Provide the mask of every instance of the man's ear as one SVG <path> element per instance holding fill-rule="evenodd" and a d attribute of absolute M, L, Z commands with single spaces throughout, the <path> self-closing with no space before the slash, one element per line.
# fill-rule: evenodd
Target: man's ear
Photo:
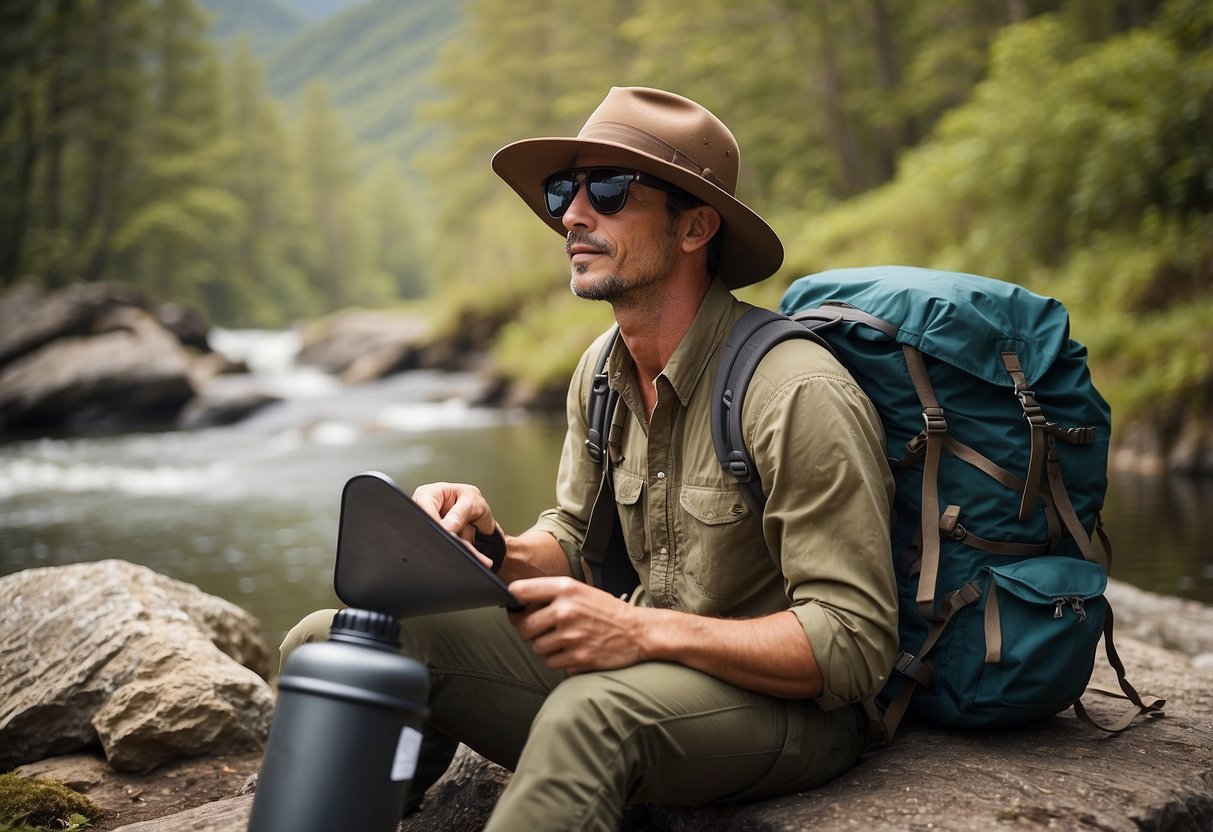
<path fill-rule="evenodd" d="M 705 204 L 688 210 L 685 215 L 690 221 L 682 240 L 683 251 L 691 252 L 707 246 L 721 226 L 721 219 L 719 213 L 713 208 Z"/>

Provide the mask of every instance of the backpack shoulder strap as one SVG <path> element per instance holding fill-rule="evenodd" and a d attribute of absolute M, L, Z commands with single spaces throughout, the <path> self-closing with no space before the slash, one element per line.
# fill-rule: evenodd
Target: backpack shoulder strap
<path fill-rule="evenodd" d="M 743 496 L 757 516 L 761 516 L 765 505 L 765 497 L 760 476 L 745 443 L 742 421 L 742 410 L 748 385 L 761 360 L 775 345 L 790 339 L 803 338 L 815 341 L 833 352 L 829 345 L 815 330 L 832 322 L 831 320 L 798 322 L 771 310 L 755 307 L 745 312 L 732 329 L 724 346 L 714 382 L 711 410 L 711 432 L 718 460 L 741 484 Z"/>
<path fill-rule="evenodd" d="M 608 448 L 611 426 L 618 403 L 619 393 L 610 387 L 607 366 L 610 354 L 619 337 L 619 328 L 615 325 L 596 360 L 594 373 L 587 399 L 587 451 L 592 460 L 601 467 L 602 474 L 598 491 L 592 506 L 581 550 L 581 555 L 589 583 L 614 595 L 625 597 L 636 589 L 639 579 L 625 549 L 612 483 L 612 460 Z"/>
<path fill-rule="evenodd" d="M 587 402 L 587 416 L 588 428 L 586 446 L 592 460 L 598 464 L 602 464 L 605 456 L 610 424 L 618 399 L 618 393 L 610 387 L 606 366 L 611 352 L 619 336 L 619 328 L 617 324 L 612 329 L 597 359 Z"/>

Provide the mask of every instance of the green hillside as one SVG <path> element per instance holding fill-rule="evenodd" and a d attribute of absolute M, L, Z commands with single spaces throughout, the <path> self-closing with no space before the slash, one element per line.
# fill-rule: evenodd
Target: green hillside
<path fill-rule="evenodd" d="M 438 96 L 428 76 L 439 49 L 453 37 L 459 17 L 459 4 L 448 0 L 377 0 L 348 10 L 301 35 L 270 59 L 267 68 L 268 90 L 279 100 L 296 103 L 309 83 L 322 80 L 328 87 L 334 104 L 346 116 L 348 128 L 362 141 L 373 145 L 372 154 L 377 157 L 391 155 L 402 161 L 408 160 L 428 134 L 414 119 L 415 105 Z"/>
<path fill-rule="evenodd" d="M 310 25 L 309 17 L 278 0 L 197 0 L 198 4 L 210 14 L 212 22 L 210 33 L 212 38 L 222 44 L 229 44 L 242 37 L 248 38 L 256 55 L 264 59 L 285 46 L 291 39 Z"/>

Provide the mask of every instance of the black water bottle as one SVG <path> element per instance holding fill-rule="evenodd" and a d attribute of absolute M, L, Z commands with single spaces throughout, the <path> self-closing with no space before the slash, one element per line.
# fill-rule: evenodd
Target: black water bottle
<path fill-rule="evenodd" d="M 428 713 L 429 676 L 422 664 L 401 654 L 397 621 L 390 614 L 345 608 L 335 615 L 328 641 L 303 644 L 288 657 L 279 680 L 278 701 L 258 779 L 248 831 L 252 832 L 330 832 L 341 829 L 392 832 L 398 825 L 417 762 L 421 739 L 421 725 Z"/>

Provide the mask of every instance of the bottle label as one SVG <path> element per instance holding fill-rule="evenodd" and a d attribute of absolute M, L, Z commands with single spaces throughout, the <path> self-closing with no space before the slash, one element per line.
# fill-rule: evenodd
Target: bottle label
<path fill-rule="evenodd" d="M 390 777 L 392 781 L 402 781 L 411 780 L 415 773 L 421 745 L 422 737 L 421 733 L 410 727 L 406 726 L 402 728 L 397 745 Z"/>

